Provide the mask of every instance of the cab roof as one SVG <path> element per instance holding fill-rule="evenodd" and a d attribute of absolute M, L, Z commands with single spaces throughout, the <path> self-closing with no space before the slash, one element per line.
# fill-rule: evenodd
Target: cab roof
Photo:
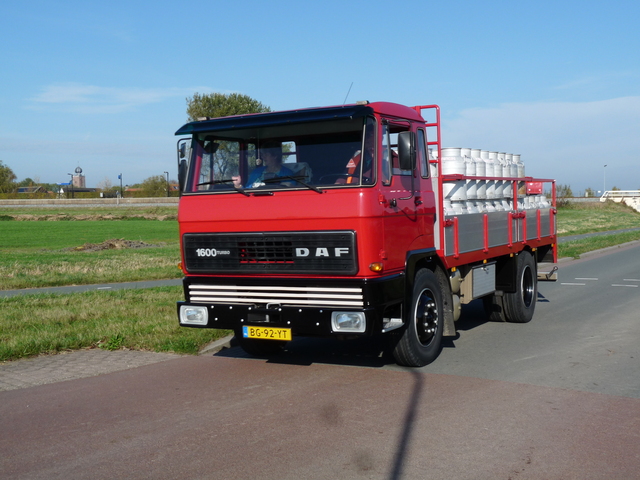
<path fill-rule="evenodd" d="M 187 123 L 178 130 L 174 135 L 190 135 L 195 133 L 267 126 L 277 124 L 292 124 L 363 117 L 375 113 L 418 121 L 424 121 L 420 115 L 412 108 L 393 103 L 385 102 L 363 103 L 339 106 L 310 108 L 306 109 L 250 114 L 215 118 Z"/>

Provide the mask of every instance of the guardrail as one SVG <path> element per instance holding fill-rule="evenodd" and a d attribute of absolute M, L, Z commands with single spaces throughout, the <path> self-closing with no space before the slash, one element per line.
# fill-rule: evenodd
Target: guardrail
<path fill-rule="evenodd" d="M 612 191 L 605 191 L 601 197 L 599 201 L 604 202 L 608 200 L 611 200 L 618 203 L 624 203 L 640 212 L 640 190 L 616 190 Z"/>

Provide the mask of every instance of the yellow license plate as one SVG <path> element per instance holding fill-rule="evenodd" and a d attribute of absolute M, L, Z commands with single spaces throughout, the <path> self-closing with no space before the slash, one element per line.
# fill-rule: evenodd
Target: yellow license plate
<path fill-rule="evenodd" d="M 243 338 L 271 340 L 277 340 L 288 341 L 292 340 L 291 329 L 287 328 L 283 328 L 248 326 L 243 326 Z"/>

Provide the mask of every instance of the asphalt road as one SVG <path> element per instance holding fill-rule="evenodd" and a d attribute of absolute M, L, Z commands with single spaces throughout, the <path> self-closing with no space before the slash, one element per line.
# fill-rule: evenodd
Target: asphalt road
<path fill-rule="evenodd" d="M 399 368 L 371 344 L 307 340 L 294 341 L 283 355 L 268 361 L 248 358 L 234 347 L 210 356 L 181 357 L 99 376 L 0 392 L 0 479 L 110 478 L 261 479 L 543 479 L 640 479 L 640 348 L 640 244 L 562 264 L 559 283 L 541 283 L 536 315 L 530 324 L 517 325 L 486 322 L 477 304 L 466 307 L 458 337 L 448 340 L 438 361 L 421 369 Z"/>
<path fill-rule="evenodd" d="M 139 289 L 168 286 L 177 286 L 182 285 L 182 278 L 178 279 L 154 280 L 145 281 L 125 282 L 110 284 L 73 285 L 71 286 L 48 287 L 12 290 L 0 290 L 0 297 L 9 297 L 19 295 L 44 294 L 70 294 L 96 290 L 131 289 Z"/>

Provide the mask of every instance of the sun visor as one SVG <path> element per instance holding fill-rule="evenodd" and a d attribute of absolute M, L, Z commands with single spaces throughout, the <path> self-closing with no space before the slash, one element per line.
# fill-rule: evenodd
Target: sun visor
<path fill-rule="evenodd" d="M 251 114 L 216 118 L 188 123 L 179 129 L 175 135 L 189 135 L 201 132 L 211 132 L 236 129 L 255 128 L 277 125 L 327 121 L 362 117 L 373 114 L 373 108 L 367 105 L 347 105 L 337 107 L 317 108 L 257 114 Z"/>

